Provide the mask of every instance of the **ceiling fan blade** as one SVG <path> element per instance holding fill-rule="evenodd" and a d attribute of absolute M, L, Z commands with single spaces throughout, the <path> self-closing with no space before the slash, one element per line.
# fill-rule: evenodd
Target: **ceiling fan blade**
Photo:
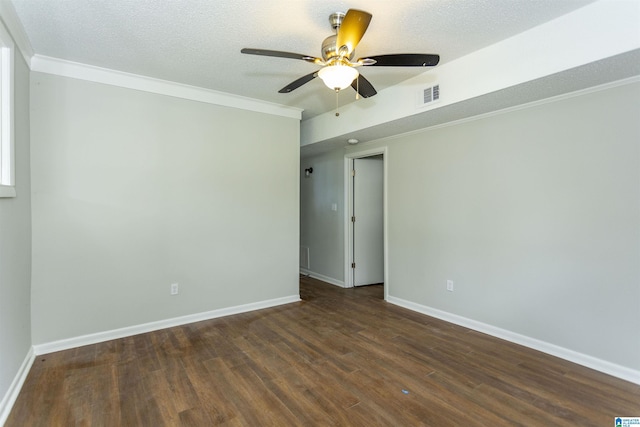
<path fill-rule="evenodd" d="M 358 62 L 363 61 L 363 65 L 372 66 L 412 66 L 417 67 L 434 66 L 438 64 L 440 57 L 436 54 L 389 54 L 387 55 L 370 56 L 366 58 L 362 58 L 358 59 Z M 366 63 L 371 60 L 377 61 L 371 65 Z"/>
<path fill-rule="evenodd" d="M 282 93 L 289 93 L 303 85 L 314 79 L 318 74 L 316 70 L 315 72 L 311 73 L 300 78 L 294 81 L 277 92 Z"/>
<path fill-rule="evenodd" d="M 352 82 L 351 87 L 364 98 L 368 98 L 377 94 L 377 92 L 371 83 L 361 74 Z"/>
<path fill-rule="evenodd" d="M 372 15 L 366 12 L 354 9 L 349 9 L 346 14 L 338 30 L 336 42 L 336 48 L 339 54 L 343 46 L 346 46 L 346 56 L 350 55 L 362 38 L 368 27 L 372 17 Z"/>
<path fill-rule="evenodd" d="M 271 50 L 248 48 L 241 49 L 241 53 L 255 55 L 256 55 L 285 58 L 304 60 L 310 62 L 316 63 L 317 61 L 322 62 L 322 60 L 318 58 L 306 55 L 295 53 L 279 51 Z"/>

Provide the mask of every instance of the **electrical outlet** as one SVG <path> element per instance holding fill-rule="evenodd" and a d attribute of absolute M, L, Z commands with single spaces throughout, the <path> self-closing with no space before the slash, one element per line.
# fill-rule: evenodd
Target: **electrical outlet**
<path fill-rule="evenodd" d="M 170 289 L 170 294 L 173 295 L 177 295 L 179 292 L 179 284 L 177 283 L 172 283 Z"/>
<path fill-rule="evenodd" d="M 447 280 L 446 284 L 447 288 L 447 291 L 453 292 L 454 290 L 454 284 L 452 280 Z"/>

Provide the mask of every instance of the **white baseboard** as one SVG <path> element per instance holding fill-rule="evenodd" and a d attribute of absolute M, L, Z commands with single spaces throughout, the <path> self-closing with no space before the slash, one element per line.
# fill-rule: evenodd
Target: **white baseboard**
<path fill-rule="evenodd" d="M 34 345 L 33 348 L 35 355 L 39 355 L 117 339 L 167 328 L 212 319 L 291 303 L 300 301 L 299 295 L 292 295 L 290 296 L 225 308 L 148 323 L 102 332 L 46 343 Z"/>
<path fill-rule="evenodd" d="M 307 275 L 315 279 L 317 279 L 328 283 L 337 286 L 344 288 L 346 286 L 345 285 L 344 281 L 343 281 L 336 279 L 317 273 L 311 271 L 303 268 L 300 268 L 300 274 L 305 275 Z"/>
<path fill-rule="evenodd" d="M 640 384 L 640 371 L 619 365 L 571 350 L 546 342 L 487 324 L 450 313 L 395 297 L 389 296 L 387 300 L 390 303 L 433 317 L 521 345 L 552 355 L 636 384 Z"/>
<path fill-rule="evenodd" d="M 15 377 L 5 395 L 0 402 L 0 426 L 3 426 L 7 419 L 20 392 L 33 363 L 35 359 L 35 354 L 32 347 L 28 352 Z"/>

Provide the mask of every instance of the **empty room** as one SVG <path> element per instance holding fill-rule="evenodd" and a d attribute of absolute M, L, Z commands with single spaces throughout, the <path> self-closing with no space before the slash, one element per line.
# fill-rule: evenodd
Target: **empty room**
<path fill-rule="evenodd" d="M 265 425 L 420 426 L 626 426 L 640 423 L 640 2 L 633 0 L 402 0 L 396 1 L 0 0 L 0 426 L 258 426 Z"/>

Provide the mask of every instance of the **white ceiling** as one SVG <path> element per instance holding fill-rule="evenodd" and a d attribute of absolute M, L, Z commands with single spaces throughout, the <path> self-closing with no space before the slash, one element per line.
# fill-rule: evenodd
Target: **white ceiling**
<path fill-rule="evenodd" d="M 220 91 L 304 109 L 304 120 L 335 108 L 335 95 L 317 79 L 289 94 L 276 93 L 280 88 L 318 67 L 303 61 L 240 54 L 240 49 L 246 47 L 279 50 L 319 56 L 322 39 L 333 34 L 327 20 L 330 13 L 355 8 L 373 13 L 371 24 L 357 50 L 357 56 L 393 53 L 439 53 L 442 64 L 510 37 L 588 4 L 595 0 L 355 0 L 348 1 L 320 0 L 12 0 L 36 54 Z M 419 68 L 391 68 L 375 67 L 361 70 L 378 91 L 424 72 Z M 342 95 L 341 103 L 350 102 L 353 97 Z"/>

